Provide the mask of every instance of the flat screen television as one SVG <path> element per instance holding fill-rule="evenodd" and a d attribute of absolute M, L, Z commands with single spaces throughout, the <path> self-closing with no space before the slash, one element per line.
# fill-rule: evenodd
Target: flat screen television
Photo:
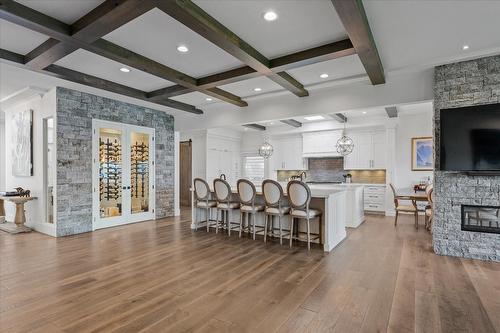
<path fill-rule="evenodd" d="M 500 104 L 485 105 L 447 109 L 442 109 L 440 115 L 440 169 L 446 171 L 483 172 L 500 172 Z"/>

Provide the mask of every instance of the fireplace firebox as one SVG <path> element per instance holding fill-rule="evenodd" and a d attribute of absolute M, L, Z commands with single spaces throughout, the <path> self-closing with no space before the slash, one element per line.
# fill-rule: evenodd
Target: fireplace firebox
<path fill-rule="evenodd" d="M 467 205 L 461 205 L 461 216 L 462 220 L 461 229 L 465 231 L 492 233 L 500 234 L 500 206 L 489 206 Z"/>

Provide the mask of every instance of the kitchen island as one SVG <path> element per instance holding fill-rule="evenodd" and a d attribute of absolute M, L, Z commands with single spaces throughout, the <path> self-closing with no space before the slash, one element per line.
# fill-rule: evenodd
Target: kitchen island
<path fill-rule="evenodd" d="M 312 199 L 310 205 L 311 208 L 320 209 L 323 213 L 321 221 L 321 229 L 319 226 L 316 219 L 312 220 L 311 227 L 311 233 L 317 233 L 322 232 L 321 239 L 322 246 L 325 252 L 329 252 L 337 246 L 346 236 L 346 199 L 347 189 L 339 187 L 330 188 L 311 186 L 311 191 Z M 264 226 L 265 218 L 264 213 L 258 213 L 256 216 L 256 225 Z M 283 225 L 283 229 L 289 229 L 291 219 L 289 215 L 284 217 L 282 221 Z M 260 203 L 264 203 L 260 185 L 257 189 L 257 195 L 256 202 Z M 239 213 L 236 209 L 230 217 L 230 221 L 239 221 Z M 205 210 L 200 208 L 199 216 L 200 220 L 205 220 Z M 305 223 L 299 223 L 299 232 L 305 231 Z M 233 194 L 237 200 L 237 192 L 236 188 L 232 188 Z M 193 205 L 192 210 L 192 222 L 195 218 L 195 211 Z M 191 228 L 194 229 L 195 225 L 193 221 Z M 283 186 L 285 193 L 286 197 L 286 186 Z M 194 204 L 194 194 L 191 202 Z"/>

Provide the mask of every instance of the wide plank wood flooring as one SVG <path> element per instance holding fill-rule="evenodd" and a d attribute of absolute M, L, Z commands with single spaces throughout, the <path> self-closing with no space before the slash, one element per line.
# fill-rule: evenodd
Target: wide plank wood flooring
<path fill-rule="evenodd" d="M 190 230 L 190 210 L 183 210 L 181 217 L 135 224 L 74 236 L 56 239 L 37 233 L 12 236 L 0 232 L 0 332 L 308 332 L 500 332 L 500 264 L 438 256 L 432 252 L 430 234 L 421 228 L 415 231 L 411 217 L 402 217 L 396 229 L 391 217 L 371 216 L 357 229 L 349 231 L 348 238 L 330 254 L 325 254 L 316 246 L 308 253 L 304 246 L 282 247 L 275 241 L 269 243 L 219 234 Z"/>

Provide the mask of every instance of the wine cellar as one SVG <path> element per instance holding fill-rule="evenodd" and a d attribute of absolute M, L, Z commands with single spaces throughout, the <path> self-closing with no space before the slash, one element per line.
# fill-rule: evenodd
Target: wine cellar
<path fill-rule="evenodd" d="M 153 142 L 154 130 L 136 126 L 103 122 L 104 124 L 96 128 L 94 141 L 96 146 L 95 154 L 98 162 L 95 167 L 96 187 L 94 200 L 95 204 L 94 216 L 96 216 L 96 222 L 104 227 L 154 218 L 154 168 L 153 154 L 154 150 Z"/>

